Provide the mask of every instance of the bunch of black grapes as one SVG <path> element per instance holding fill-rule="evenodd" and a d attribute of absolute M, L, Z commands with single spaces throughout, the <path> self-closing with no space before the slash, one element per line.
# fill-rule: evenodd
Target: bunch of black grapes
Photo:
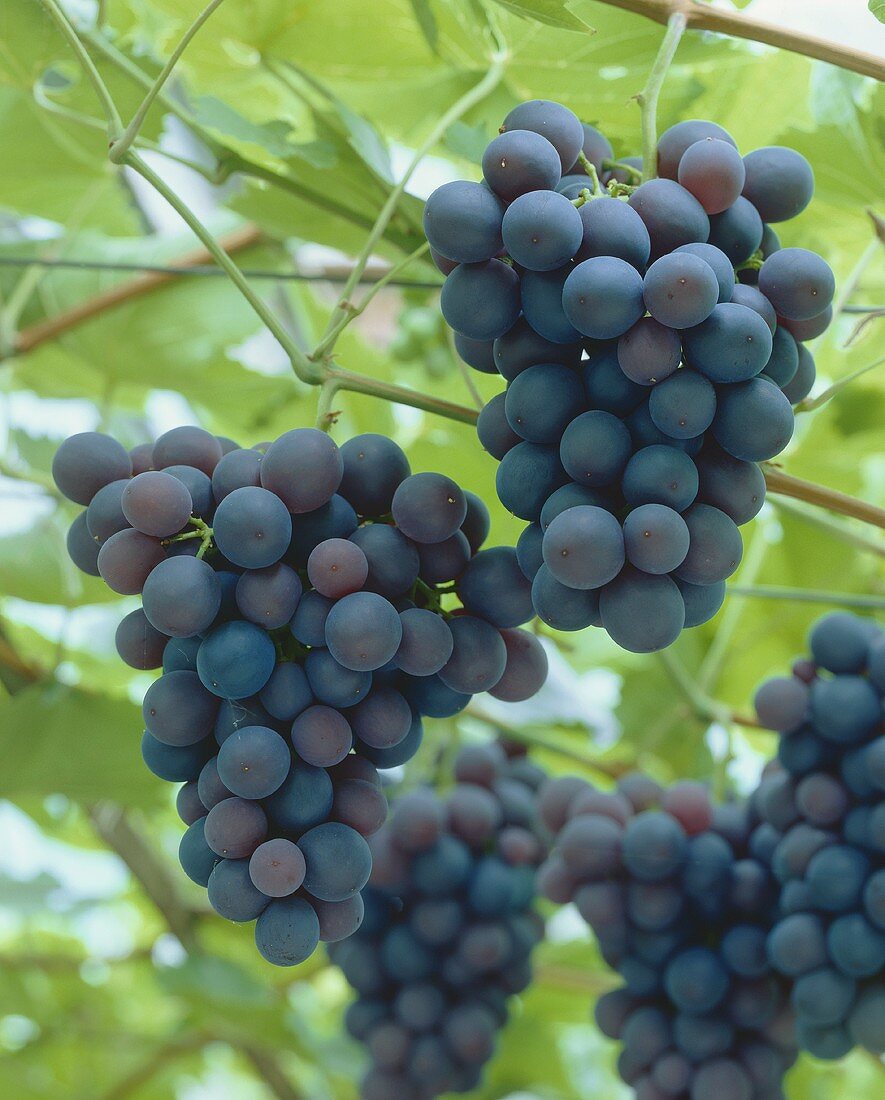
<path fill-rule="evenodd" d="M 757 824 L 752 807 L 735 803 L 714 808 L 704 787 L 685 781 L 665 790 L 636 772 L 624 778 L 613 791 L 604 792 L 573 776 L 552 780 L 541 789 L 538 806 L 543 823 L 557 836 L 554 848 L 537 876 L 540 891 L 557 903 L 573 902 L 596 936 L 603 958 L 620 976 L 624 985 L 600 997 L 595 1018 L 603 1034 L 622 1043 L 617 1070 L 640 1100 L 783 1100 L 782 1078 L 797 1056 L 788 982 L 775 972 L 765 950 L 777 893 L 769 868 L 756 852 Z"/>
<path fill-rule="evenodd" d="M 521 754 L 495 745 L 463 748 L 454 763 L 455 784 L 443 798 L 426 788 L 404 795 L 395 804 L 389 822 L 372 839 L 374 867 L 365 899 L 365 919 L 359 931 L 331 954 L 358 995 L 345 1016 L 349 1033 L 366 1047 L 372 1063 L 360 1089 L 363 1100 L 427 1100 L 449 1092 L 466 1092 L 476 1087 L 508 1015 L 508 1000 L 530 984 L 532 950 L 543 934 L 543 924 L 534 910 L 536 868 L 545 852 L 536 817 L 536 791 L 546 776 Z"/>
<path fill-rule="evenodd" d="M 885 693 L 885 633 L 870 620 L 837 612 L 820 620 L 810 632 L 810 658 L 796 661 L 791 677 L 771 679 L 760 688 L 755 701 L 761 723 L 781 733 L 778 754 L 780 767 L 764 779 L 756 798 L 765 833 L 764 845 L 780 888 L 779 918 L 768 937 L 768 956 L 774 968 L 794 983 L 792 997 L 800 1045 L 822 1059 L 838 1059 L 857 1045 L 877 1055 L 885 1054 L 885 739 L 881 704 Z"/>
<path fill-rule="evenodd" d="M 136 669 L 163 669 L 144 697 L 143 758 L 154 775 L 182 785 L 176 803 L 187 828 L 180 847 L 181 864 L 221 915 L 236 921 L 254 921 L 257 949 L 272 964 L 294 965 L 310 955 L 319 941 L 350 935 L 363 919 L 360 894 L 372 867 L 367 838 L 383 824 L 387 809 L 377 772 L 408 761 L 422 741 L 422 716 L 452 716 L 483 690 L 505 700 L 524 700 L 542 686 L 547 656 L 533 635 L 517 628 L 533 615 L 530 589 L 511 548 L 480 549 L 490 525 L 483 502 L 440 473 L 412 474 L 403 450 L 385 436 L 361 435 L 339 447 L 316 429 L 292 429 L 274 442 L 246 450 L 195 427 L 181 427 L 129 452 L 109 436 L 90 432 L 69 437 L 54 456 L 53 475 L 62 494 L 86 507 L 71 526 L 67 543 L 74 563 L 122 595 L 141 594 L 142 606 L 122 619 L 115 638 L 121 658 Z"/>
<path fill-rule="evenodd" d="M 440 302 L 463 359 L 479 371 L 502 374 L 508 387 L 483 408 L 478 425 L 479 440 L 500 463 L 496 490 L 506 508 L 529 523 L 517 547 L 540 619 L 560 630 L 602 626 L 625 650 L 657 651 L 716 613 L 743 552 L 738 526 L 752 520 L 763 504 L 766 483 L 758 464 L 782 452 L 793 434 L 793 405 L 807 395 L 815 378 L 814 362 L 803 342 L 822 333 L 831 319 L 834 276 L 820 256 L 800 248 L 781 248 L 771 224 L 794 217 L 810 203 L 814 180 L 809 162 L 790 148 L 768 147 L 740 156 L 730 135 L 713 122 L 694 120 L 677 124 L 661 135 L 656 178 L 643 181 L 634 159 L 615 163 L 607 138 L 557 103 L 533 100 L 513 109 L 483 156 L 483 182 L 454 181 L 435 190 L 426 204 L 424 226 L 439 268 L 447 275 Z"/>

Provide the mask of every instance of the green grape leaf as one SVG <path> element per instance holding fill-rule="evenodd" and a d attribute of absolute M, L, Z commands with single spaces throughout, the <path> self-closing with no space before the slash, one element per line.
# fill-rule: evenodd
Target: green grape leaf
<path fill-rule="evenodd" d="M 418 25 L 429 47 L 436 53 L 438 49 L 439 31 L 437 22 L 429 0 L 410 0 L 411 5 Z"/>
<path fill-rule="evenodd" d="M 869 0 L 868 7 L 870 11 L 880 22 L 885 23 L 885 0 Z"/>

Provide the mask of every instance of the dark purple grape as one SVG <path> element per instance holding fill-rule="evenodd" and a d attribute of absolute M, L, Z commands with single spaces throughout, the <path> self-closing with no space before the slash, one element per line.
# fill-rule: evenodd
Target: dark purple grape
<path fill-rule="evenodd" d="M 617 578 L 601 589 L 599 596 L 599 610 L 605 630 L 619 646 L 632 652 L 651 652 L 668 646 L 677 638 L 684 625 L 685 609 L 678 587 L 669 577 L 649 575 L 627 566 Z"/>
<path fill-rule="evenodd" d="M 567 171 L 577 160 L 583 146 L 584 128 L 576 115 L 563 105 L 549 100 L 531 100 L 520 104 L 512 109 L 505 118 L 501 128 L 502 133 L 518 130 L 525 130 L 541 134 L 551 143 L 559 154 L 562 170 Z"/>
<path fill-rule="evenodd" d="M 324 432 L 310 428 L 298 428 L 285 433 L 269 446 L 261 461 L 260 473 L 262 486 L 278 496 L 290 512 L 297 515 L 317 509 L 329 502 L 338 489 L 343 475 L 343 459 L 334 441 Z"/>
<path fill-rule="evenodd" d="M 216 437 L 203 429 L 193 426 L 182 426 L 168 431 L 159 437 L 153 446 L 152 463 L 155 470 L 162 470 L 167 467 L 177 465 L 194 467 L 210 477 L 223 454 L 221 445 Z"/>
<path fill-rule="evenodd" d="M 569 321 L 579 332 L 594 339 L 607 340 L 622 336 L 643 314 L 645 309 L 642 293 L 642 278 L 632 265 L 616 257 L 597 256 L 579 263 L 567 277 L 563 286 L 562 306 Z"/>
<path fill-rule="evenodd" d="M 581 245 L 583 234 L 583 224 L 579 211 L 566 197 L 552 190 L 536 190 L 516 197 L 508 207 L 504 215 L 502 231 L 505 248 L 516 264 L 533 271 L 551 271 L 570 261 Z"/>
<path fill-rule="evenodd" d="M 501 226 L 504 210 L 503 205 L 493 192 L 480 184 L 464 181 L 456 181 L 439 186 L 428 199 L 424 209 L 423 224 L 425 234 L 432 247 L 443 256 L 460 264 L 484 261 L 496 256 L 502 247 Z"/>
<path fill-rule="evenodd" d="M 115 592 L 125 595 L 134 595 L 140 593 L 151 571 L 166 559 L 160 541 L 128 528 L 111 536 L 99 549 L 97 567 L 105 583 Z"/>
<path fill-rule="evenodd" d="M 260 486 L 260 470 L 262 455 L 254 450 L 238 448 L 225 454 L 213 471 L 211 482 L 214 499 L 217 504 L 236 489 L 248 486 Z"/>
<path fill-rule="evenodd" d="M 832 271 L 823 259 L 815 253 L 802 248 L 787 248 L 780 250 L 765 260 L 759 274 L 759 290 L 770 300 L 778 315 L 794 320 L 801 321 L 816 317 L 826 310 L 832 301 L 836 284 Z"/>
<path fill-rule="evenodd" d="M 89 534 L 97 544 L 101 544 L 114 534 L 130 526 L 121 506 L 123 492 L 131 483 L 127 478 L 108 483 L 98 490 L 90 502 L 85 513 L 85 521 Z"/>
<path fill-rule="evenodd" d="M 683 249 L 662 256 L 650 266 L 643 279 L 643 294 L 646 307 L 654 319 L 672 329 L 683 329 L 698 325 L 711 315 L 719 299 L 720 288 L 716 273 L 704 259 Z"/>
<path fill-rule="evenodd" d="M 607 510 L 590 506 L 581 506 L 568 509 L 552 520 L 544 535 L 543 544 L 544 561 L 555 579 L 571 588 L 582 590 L 599 588 L 614 579 L 623 567 L 625 558 L 624 537 L 619 521 Z"/>
<path fill-rule="evenodd" d="M 213 522 L 213 537 L 220 552 L 233 564 L 249 569 L 259 569 L 272 565 L 279 560 L 287 550 L 292 533 L 292 520 L 285 504 L 275 493 L 256 486 L 246 486 L 232 491 L 218 505 Z M 262 464 L 263 475 L 268 469 L 269 451 Z"/>
<path fill-rule="evenodd" d="M 85 432 L 68 437 L 55 452 L 52 463 L 52 475 L 56 485 L 64 496 L 78 504 L 88 505 L 100 489 L 114 481 L 129 478 L 132 471 L 129 455 L 121 445 L 109 436 L 95 432 Z"/>
<path fill-rule="evenodd" d="M 641 217 L 648 231 L 651 243 L 651 258 L 655 259 L 676 249 L 681 245 L 696 242 L 706 242 L 710 236 L 710 221 L 702 206 L 690 192 L 674 181 L 666 178 L 645 181 L 629 196 L 628 203 Z"/>
<path fill-rule="evenodd" d="M 718 214 L 732 205 L 741 194 L 744 185 L 746 173 L 744 162 L 733 144 L 716 137 L 706 137 L 689 146 L 680 158 L 677 171 L 678 182 L 695 196 L 708 214 Z"/>
<path fill-rule="evenodd" d="M 662 134 L 658 141 L 658 173 L 668 179 L 676 180 L 680 161 L 688 148 L 697 142 L 709 138 L 723 141 L 736 148 L 734 140 L 723 128 L 708 120 L 691 119 L 674 124 Z"/>
<path fill-rule="evenodd" d="M 169 636 L 183 638 L 207 631 L 215 620 L 222 603 L 222 591 L 219 576 L 204 560 L 188 557 L 174 557 L 161 562 L 153 569 L 144 582 L 142 596 L 144 613 L 153 626 Z"/>
<path fill-rule="evenodd" d="M 514 269 L 500 260 L 492 259 L 482 263 L 461 264 L 446 279 L 441 292 L 440 307 L 445 319 L 452 329 L 464 336 L 478 340 L 494 340 L 505 334 L 518 319 L 520 310 L 520 279 Z"/>
<path fill-rule="evenodd" d="M 788 220 L 798 215 L 810 203 L 814 188 L 814 177 L 811 167 L 806 158 L 793 149 L 777 146 L 771 146 L 754 150 L 743 158 L 746 175 L 743 194 L 757 209 L 764 222 L 778 222 Z"/>
<path fill-rule="evenodd" d="M 678 333 L 651 317 L 642 317 L 617 341 L 617 362 L 622 373 L 632 382 L 641 386 L 650 386 L 670 376 L 678 368 L 682 354 L 681 342 Z M 593 359 L 586 370 L 590 373 L 593 369 Z"/>
<path fill-rule="evenodd" d="M 283 838 L 274 838 L 259 845 L 251 855 L 249 863 L 249 874 L 254 885 L 266 896 L 276 898 L 290 896 L 302 885 L 307 867 L 304 858 L 299 847 L 291 841 Z"/>

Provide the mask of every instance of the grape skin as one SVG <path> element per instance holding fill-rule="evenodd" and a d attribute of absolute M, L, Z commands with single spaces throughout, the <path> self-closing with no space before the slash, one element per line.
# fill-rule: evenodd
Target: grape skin
<path fill-rule="evenodd" d="M 558 151 L 545 137 L 530 130 L 511 129 L 493 139 L 487 147 L 482 158 L 483 176 L 494 192 L 507 202 L 511 202 L 527 192 L 554 189 L 559 185 L 562 169 Z M 460 219 L 463 215 L 459 212 L 456 216 Z"/>
<path fill-rule="evenodd" d="M 579 212 L 568 199 L 552 190 L 541 191 L 535 190 L 514 199 L 508 207 L 503 218 L 502 231 L 505 248 L 515 262 L 530 270 L 549 271 L 558 268 L 571 259 L 579 249 L 583 238 L 583 223 Z"/>
<path fill-rule="evenodd" d="M 501 226 L 504 210 L 500 201 L 492 192 L 478 184 L 461 181 L 456 181 L 437 188 L 426 203 L 423 218 L 425 234 L 433 247 L 446 258 L 460 264 L 487 261 L 502 249 Z"/>
<path fill-rule="evenodd" d="M 616 257 L 599 256 L 583 261 L 574 268 L 564 282 L 562 304 L 568 320 L 579 332 L 598 340 L 612 339 L 624 334 L 643 314 L 642 278 L 633 266 Z"/>
<path fill-rule="evenodd" d="M 117 441 L 102 433 L 85 432 L 68 437 L 55 452 L 52 464 L 52 477 L 60 492 L 71 501 L 83 505 L 88 505 L 100 489 L 114 481 L 129 478 L 132 470 L 129 455 Z"/>

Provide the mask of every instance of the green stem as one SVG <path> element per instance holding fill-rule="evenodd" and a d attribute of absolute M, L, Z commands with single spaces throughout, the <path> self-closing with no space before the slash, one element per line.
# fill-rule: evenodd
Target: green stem
<path fill-rule="evenodd" d="M 185 203 L 137 154 L 130 150 L 125 161 L 161 194 L 191 229 L 238 289 L 286 352 L 297 376 L 307 384 L 318 384 L 323 380 L 317 366 L 309 360 L 267 305 L 253 290 L 239 268 Z"/>
<path fill-rule="evenodd" d="M 578 158 L 579 162 L 584 169 L 591 181 L 592 188 L 591 188 L 593 196 L 597 196 L 603 193 L 595 164 L 587 158 L 583 151 L 581 151 Z"/>
<path fill-rule="evenodd" d="M 657 108 L 662 86 L 687 24 L 686 14 L 674 11 L 669 17 L 665 34 L 645 85 L 636 98 L 641 108 L 642 166 L 644 181 L 657 177 Z"/>
<path fill-rule="evenodd" d="M 354 319 L 362 314 L 375 296 L 413 262 L 428 252 L 430 247 L 429 242 L 425 242 L 405 257 L 389 268 L 386 273 L 372 284 L 358 305 L 342 299 L 337 309 L 344 312 L 339 321 L 328 332 L 310 355 L 311 360 L 322 359 L 330 354 L 340 334 Z"/>
<path fill-rule="evenodd" d="M 337 420 L 339 413 L 331 409 L 332 403 L 339 389 L 339 383 L 333 378 L 328 378 L 320 387 L 317 403 L 316 427 L 325 432 L 330 432 Z"/>
<path fill-rule="evenodd" d="M 756 721 L 747 717 L 734 713 L 729 707 L 708 695 L 671 650 L 667 649 L 658 652 L 657 656 L 661 664 L 674 684 L 689 704 L 699 719 L 724 725 L 735 724 L 754 726 L 759 725 Z"/>
<path fill-rule="evenodd" d="M 789 498 L 771 497 L 768 501 L 779 510 L 823 531 L 858 550 L 885 558 L 885 541 L 877 541 L 870 535 L 855 530 L 844 523 L 821 511 L 814 511 L 796 503 Z"/>
<path fill-rule="evenodd" d="M 816 409 L 827 403 L 852 382 L 885 363 L 885 356 L 851 373 L 833 384 L 815 398 L 806 398 L 795 407 L 795 412 L 808 412 Z"/>
<path fill-rule="evenodd" d="M 765 585 L 756 586 L 730 585 L 728 589 L 730 595 L 797 602 L 834 605 L 866 610 L 878 610 L 885 609 L 885 597 L 836 592 Z"/>
<path fill-rule="evenodd" d="M 573 206 L 578 209 L 597 196 L 594 195 L 589 188 L 583 188 L 575 199 L 571 200 Z"/>
<path fill-rule="evenodd" d="M 188 523 L 196 529 L 173 536 L 163 541 L 164 545 L 181 542 L 198 538 L 202 541 L 197 553 L 197 558 L 202 559 L 211 545 L 214 532 L 212 528 L 199 517 L 192 515 Z"/>
<path fill-rule="evenodd" d="M 358 283 L 375 248 L 384 235 L 399 202 L 414 172 L 430 150 L 434 148 L 450 127 L 490 94 L 502 80 L 508 55 L 505 49 L 499 47 L 492 55 L 489 69 L 478 83 L 439 118 L 426 138 L 416 150 L 400 180 L 392 189 L 378 216 L 356 261 L 350 276 L 343 289 L 337 309 L 332 314 L 327 331 L 327 336 L 338 323 Z"/>
<path fill-rule="evenodd" d="M 224 0 L 211 0 L 189 27 L 149 89 L 130 122 L 118 140 L 110 147 L 108 155 L 112 162 L 118 164 L 123 163 L 150 109 L 189 43 L 203 25 Z"/>
<path fill-rule="evenodd" d="M 111 94 L 74 27 L 56 0 L 41 0 L 44 6 L 77 57 L 94 89 L 106 119 L 109 143 L 113 143 L 122 128 L 122 121 Z"/>
<path fill-rule="evenodd" d="M 643 179 L 643 173 L 632 165 L 616 160 L 605 159 L 602 163 L 603 169 L 610 171 L 618 169 L 623 171 L 638 182 L 641 183 Z"/>
<path fill-rule="evenodd" d="M 339 390 L 354 392 L 376 397 L 391 402 L 409 406 L 466 424 L 475 425 L 478 415 L 477 411 L 442 399 L 377 379 L 372 378 L 338 367 L 327 367 L 326 378 L 336 380 Z"/>

